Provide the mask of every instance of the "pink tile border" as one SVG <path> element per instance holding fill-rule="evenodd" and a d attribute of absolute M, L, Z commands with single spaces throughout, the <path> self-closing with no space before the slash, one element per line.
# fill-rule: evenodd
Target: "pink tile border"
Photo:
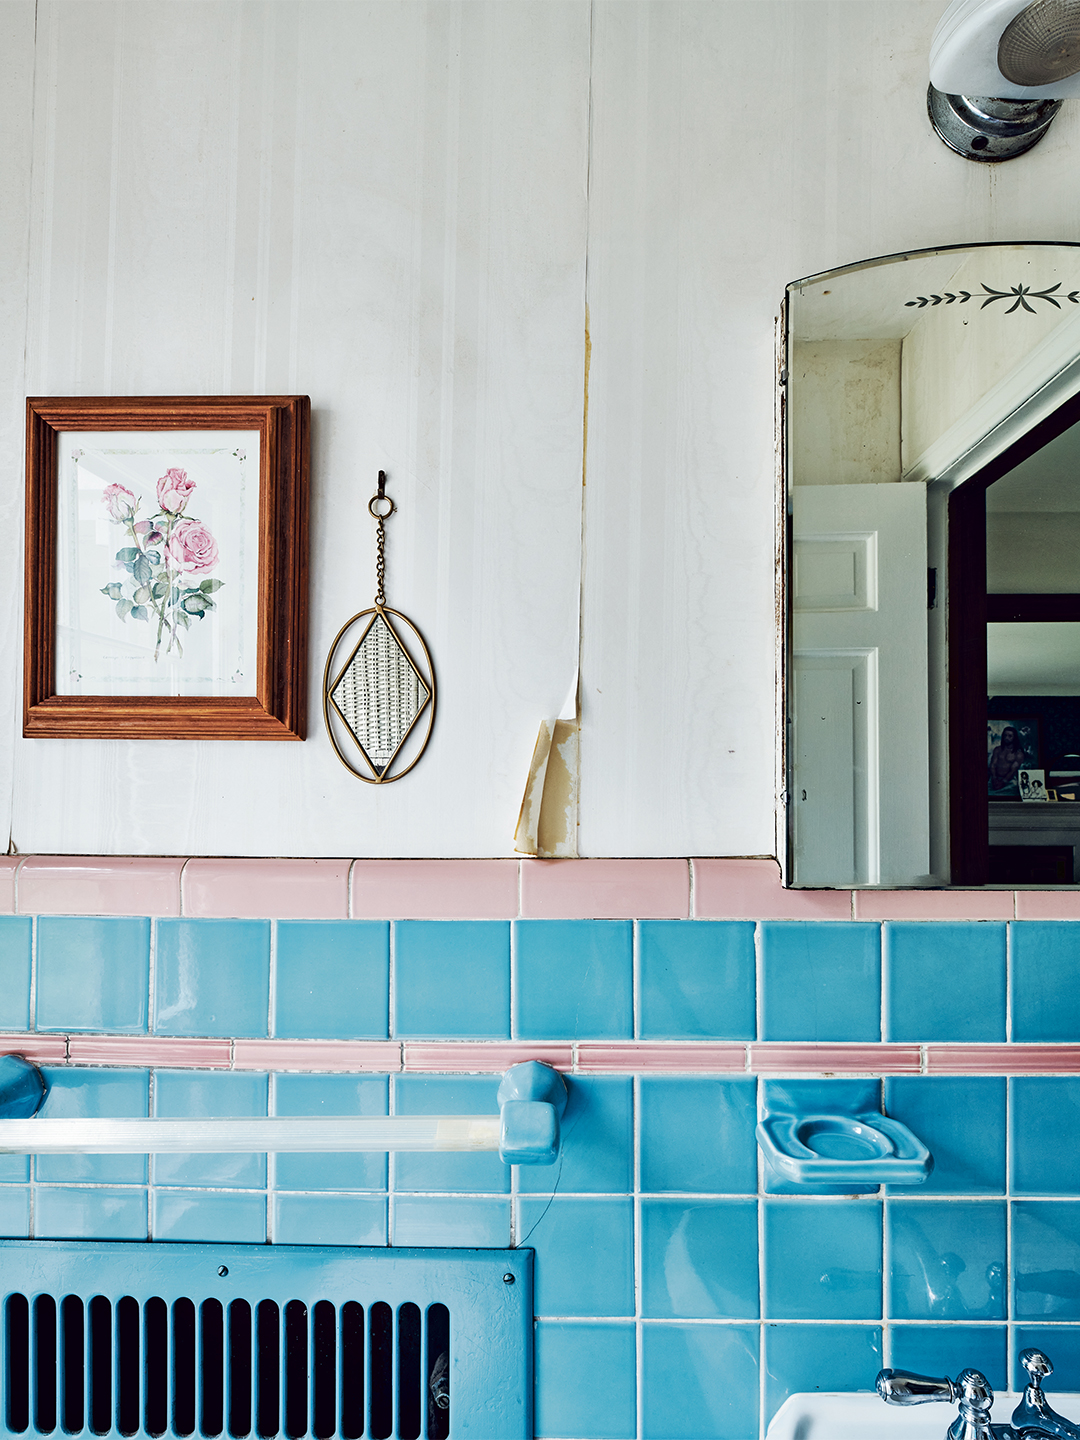
<path fill-rule="evenodd" d="M 601 919 L 686 919 L 689 914 L 689 868 L 685 859 L 588 859 L 580 860 L 522 860 L 521 865 L 521 915 L 530 918 Z"/>
<path fill-rule="evenodd" d="M 523 1041 L 502 1043 L 466 1042 L 405 1042 L 403 1067 L 406 1072 L 481 1073 L 500 1073 L 515 1064 L 532 1060 L 540 1061 L 560 1070 L 571 1071 L 573 1064 L 573 1048 L 572 1044 L 534 1043 Z"/>
<path fill-rule="evenodd" d="M 1015 897 L 1017 920 L 1071 920 L 1080 919 L 1080 890 L 1064 891 L 1036 891 L 1018 890 Z"/>
<path fill-rule="evenodd" d="M 1061 1044 L 1033 1045 L 996 1045 L 932 1044 L 927 1046 L 927 1069 L 929 1074 L 992 1074 L 996 1075 L 1047 1074 L 1080 1074 L 1080 1045 Z"/>
<path fill-rule="evenodd" d="M 693 878 L 693 918 L 754 920 L 795 919 L 845 920 L 851 918 L 851 891 L 784 889 L 781 885 L 780 867 L 775 859 L 695 858 L 691 860 Z"/>
<path fill-rule="evenodd" d="M 280 1040 L 264 1040 L 238 1039 L 233 1042 L 233 1068 L 240 1070 L 251 1069 L 259 1070 L 324 1072 L 399 1071 L 401 1067 L 401 1047 L 399 1042 L 384 1041 Z"/>
<path fill-rule="evenodd" d="M 21 857 L 17 856 L 0 857 L 0 914 L 14 914 L 16 910 L 16 874 L 21 862 Z"/>
<path fill-rule="evenodd" d="M 59 1064 L 67 1062 L 67 1037 L 63 1035 L 45 1035 L 26 1033 L 0 1034 L 0 1055 L 11 1054 L 19 1055 L 34 1062 L 45 1064 L 52 1063 Z"/>
<path fill-rule="evenodd" d="M 21 865 L 17 879 L 18 913 L 29 914 L 178 916 L 180 912 L 180 875 L 185 863 L 183 858 L 157 857 L 29 856 Z"/>
<path fill-rule="evenodd" d="M 645 1042 L 584 1042 L 579 1045 L 577 1070 L 583 1073 L 611 1071 L 741 1073 L 746 1072 L 746 1048 L 745 1044 L 688 1042 L 683 1043 Z"/>
<path fill-rule="evenodd" d="M 780 1073 L 847 1074 L 906 1074 L 919 1073 L 921 1068 L 921 1054 L 919 1045 L 872 1044 L 860 1045 L 820 1045 L 808 1043 L 756 1043 L 751 1046 L 751 1070 L 756 1074 Z"/>
<path fill-rule="evenodd" d="M 76 1064 L 102 1064 L 189 1068 L 230 1068 L 232 1043 L 229 1039 L 217 1039 L 193 1037 L 121 1036 L 93 1036 L 71 1035 L 68 1044 L 69 1059 Z"/>
<path fill-rule="evenodd" d="M 345 919 L 348 914 L 348 878 L 351 861 L 344 859 L 216 859 L 192 858 L 184 867 L 181 883 L 184 916 L 303 919 Z"/>
<path fill-rule="evenodd" d="M 854 892 L 854 913 L 856 919 L 880 921 L 889 920 L 1011 920 L 1014 913 L 1014 892 L 1007 891 L 917 890 L 863 890 Z"/>
<path fill-rule="evenodd" d="M 448 859 L 444 860 L 357 860 L 352 863 L 350 912 L 353 918 L 388 919 L 513 919 L 518 913 L 518 861 L 511 859 L 468 860 Z"/>

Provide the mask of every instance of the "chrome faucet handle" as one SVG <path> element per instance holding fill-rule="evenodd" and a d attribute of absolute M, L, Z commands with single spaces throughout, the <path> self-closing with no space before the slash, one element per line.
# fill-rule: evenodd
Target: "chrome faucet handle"
<path fill-rule="evenodd" d="M 1016 1433 L 1009 1426 L 990 1426 L 990 1412 L 994 1397 L 992 1389 L 984 1376 L 976 1370 L 965 1368 L 954 1381 L 947 1378 L 928 1377 L 909 1372 L 886 1369 L 878 1373 L 876 1384 L 877 1392 L 886 1403 L 905 1406 L 940 1401 L 959 1401 L 959 1412 L 947 1431 L 946 1440 L 1016 1440 Z"/>
<path fill-rule="evenodd" d="M 930 1377 L 902 1370 L 882 1369 L 876 1377 L 876 1389 L 881 1399 L 890 1405 L 909 1406 L 935 1402 L 951 1402 L 958 1398 L 957 1386 L 947 1377 Z"/>
<path fill-rule="evenodd" d="M 1048 1357 L 1037 1349 L 1025 1349 L 1019 1356 L 1020 1363 L 1028 1373 L 1029 1379 L 1021 1401 L 1013 1412 L 1012 1423 L 1016 1430 L 1035 1429 L 1050 1437 L 1056 1437 L 1060 1440 L 1080 1440 L 1080 1427 L 1064 1418 L 1051 1408 L 1041 1388 L 1041 1379 L 1053 1373 L 1053 1367 Z"/>

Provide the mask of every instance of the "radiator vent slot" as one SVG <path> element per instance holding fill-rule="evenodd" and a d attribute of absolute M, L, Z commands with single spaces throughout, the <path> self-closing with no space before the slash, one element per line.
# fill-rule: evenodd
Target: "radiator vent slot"
<path fill-rule="evenodd" d="M 76 1435 L 247 1440 L 454 1440 L 459 1434 L 505 1440 L 531 1435 L 531 1251 L 327 1250 L 313 1247 L 105 1244 L 0 1241 L 3 1434 L 22 1437 Z M 151 1283 L 147 1290 L 133 1282 L 142 1270 Z M 44 1274 L 55 1261 L 54 1283 Z"/>

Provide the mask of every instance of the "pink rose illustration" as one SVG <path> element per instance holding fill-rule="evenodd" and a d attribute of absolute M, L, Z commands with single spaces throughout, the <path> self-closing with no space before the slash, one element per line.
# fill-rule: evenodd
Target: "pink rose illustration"
<path fill-rule="evenodd" d="M 175 514 L 181 513 L 196 483 L 188 479 L 186 471 L 174 467 L 169 469 L 157 482 L 157 496 L 159 505 L 163 511 Z"/>
<path fill-rule="evenodd" d="M 218 561 L 218 546 L 212 534 L 201 521 L 193 519 L 179 520 L 174 528 L 166 547 L 166 558 L 176 569 L 192 573 L 199 573 L 212 570 Z"/>
<path fill-rule="evenodd" d="M 133 492 L 118 484 L 111 484 L 103 490 L 103 500 L 113 521 L 120 523 L 125 523 L 132 518 L 135 508 L 135 498 Z"/>

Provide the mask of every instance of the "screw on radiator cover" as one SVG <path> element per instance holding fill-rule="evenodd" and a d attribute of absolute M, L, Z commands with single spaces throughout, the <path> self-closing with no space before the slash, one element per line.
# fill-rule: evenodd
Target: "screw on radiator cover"
<path fill-rule="evenodd" d="M 511 1273 L 507 1273 L 502 1276 L 504 1283 L 511 1285 L 515 1283 L 515 1276 Z"/>
<path fill-rule="evenodd" d="M 221 1277 L 227 1276 L 229 1272 L 227 1266 L 222 1265 L 218 1269 L 217 1273 Z"/>

